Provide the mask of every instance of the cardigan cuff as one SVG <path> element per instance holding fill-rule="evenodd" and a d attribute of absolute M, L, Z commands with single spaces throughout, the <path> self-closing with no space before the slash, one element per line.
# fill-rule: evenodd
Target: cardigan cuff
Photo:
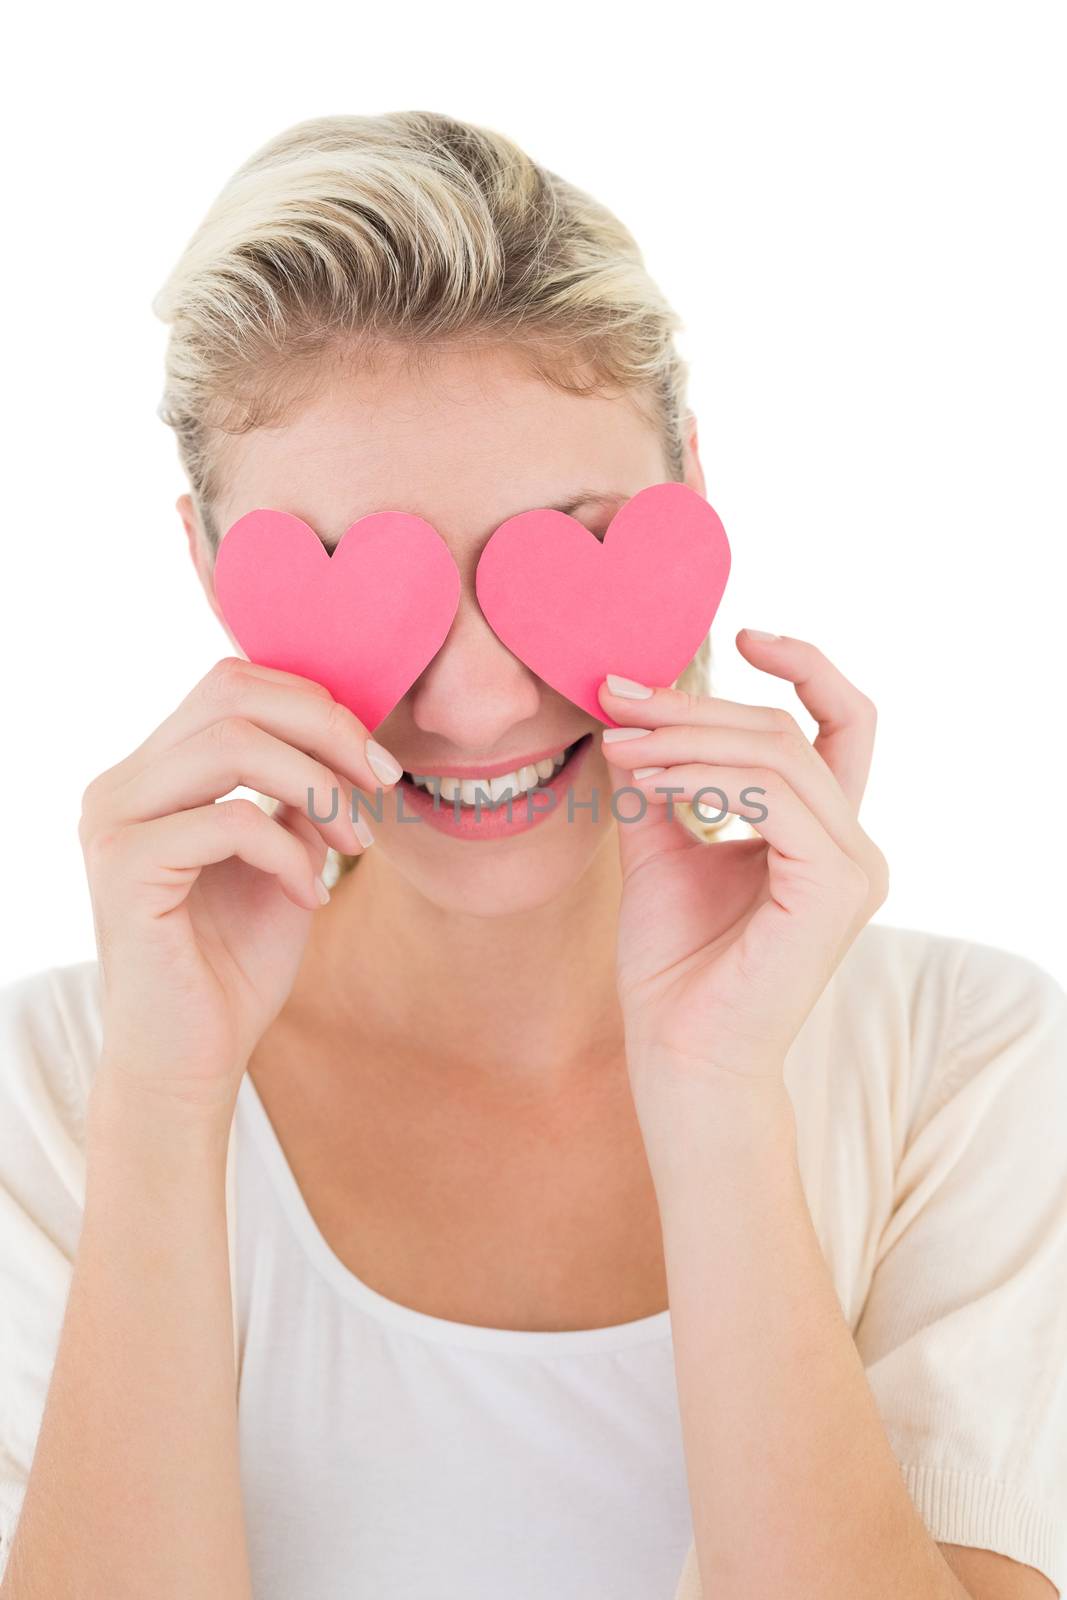
<path fill-rule="evenodd" d="M 935 1540 L 977 1548 L 985 1548 L 1036 1568 L 1057 1587 L 1062 1597 L 1067 1589 L 1067 1534 L 1050 1511 L 1037 1503 L 1025 1490 L 990 1477 L 910 1463 L 901 1465 L 906 1487 L 928 1531 Z"/>

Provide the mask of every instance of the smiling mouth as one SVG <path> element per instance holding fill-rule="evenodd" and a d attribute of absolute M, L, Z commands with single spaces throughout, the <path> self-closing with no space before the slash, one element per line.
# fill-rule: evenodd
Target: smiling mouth
<path fill-rule="evenodd" d="M 519 797 L 533 789 L 551 784 L 566 767 L 578 751 L 592 736 L 588 732 L 556 754 L 491 778 L 474 776 L 470 777 L 444 776 L 403 771 L 402 781 L 423 789 L 431 795 L 439 795 L 443 801 L 472 807 Z"/>

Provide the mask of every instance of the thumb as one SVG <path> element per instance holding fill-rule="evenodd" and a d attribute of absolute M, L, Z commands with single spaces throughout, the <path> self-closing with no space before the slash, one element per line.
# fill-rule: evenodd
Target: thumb
<path fill-rule="evenodd" d="M 699 847 L 699 842 L 682 822 L 679 815 L 680 793 L 672 794 L 669 768 L 656 776 L 654 787 L 662 792 L 651 794 L 630 782 L 627 774 L 613 775 L 611 805 L 618 827 L 620 858 L 624 880 L 651 857 Z"/>

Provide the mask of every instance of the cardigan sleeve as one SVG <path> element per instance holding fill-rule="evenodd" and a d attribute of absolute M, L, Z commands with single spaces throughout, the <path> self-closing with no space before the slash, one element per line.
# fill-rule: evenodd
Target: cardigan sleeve
<path fill-rule="evenodd" d="M 992 1550 L 1036 1568 L 1067 1593 L 1067 994 L 1047 972 L 1023 956 L 964 941 L 947 1004 L 941 1048 L 910 1122 L 897 1167 L 891 1212 L 879 1239 L 872 1279 L 854 1335 L 890 1441 L 915 1504 L 935 1540 Z"/>
<path fill-rule="evenodd" d="M 79 978 L 85 967 L 42 971 L 0 988 L 0 1576 L 5 1570 L 24 1495 L 55 1358 L 82 1218 L 84 1195 L 84 1085 L 70 1037 L 70 1010 L 64 999 L 64 977 Z"/>

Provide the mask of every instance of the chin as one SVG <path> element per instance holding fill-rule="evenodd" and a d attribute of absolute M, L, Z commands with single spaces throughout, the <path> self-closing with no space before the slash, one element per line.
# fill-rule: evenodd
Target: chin
<path fill-rule="evenodd" d="M 443 911 L 483 918 L 499 918 L 532 913 L 556 902 L 573 890 L 589 869 L 600 848 L 614 842 L 604 837 L 604 830 L 589 826 L 566 849 L 542 851 L 521 861 L 517 856 L 505 863 L 475 863 L 459 872 L 450 870 L 442 860 L 435 868 L 406 874 L 425 899 Z"/>
<path fill-rule="evenodd" d="M 439 801 L 436 808 L 424 790 L 414 795 L 406 778 L 397 788 L 397 804 L 384 824 L 376 826 L 376 847 L 426 900 L 445 911 L 485 917 L 503 917 L 532 912 L 565 896 L 586 874 L 602 846 L 614 844 L 612 814 L 604 802 L 607 767 L 588 733 L 569 746 L 565 763 L 544 786 L 546 794 L 496 809 L 479 811 Z M 594 787 L 599 791 L 598 815 L 594 818 L 590 808 Z"/>

